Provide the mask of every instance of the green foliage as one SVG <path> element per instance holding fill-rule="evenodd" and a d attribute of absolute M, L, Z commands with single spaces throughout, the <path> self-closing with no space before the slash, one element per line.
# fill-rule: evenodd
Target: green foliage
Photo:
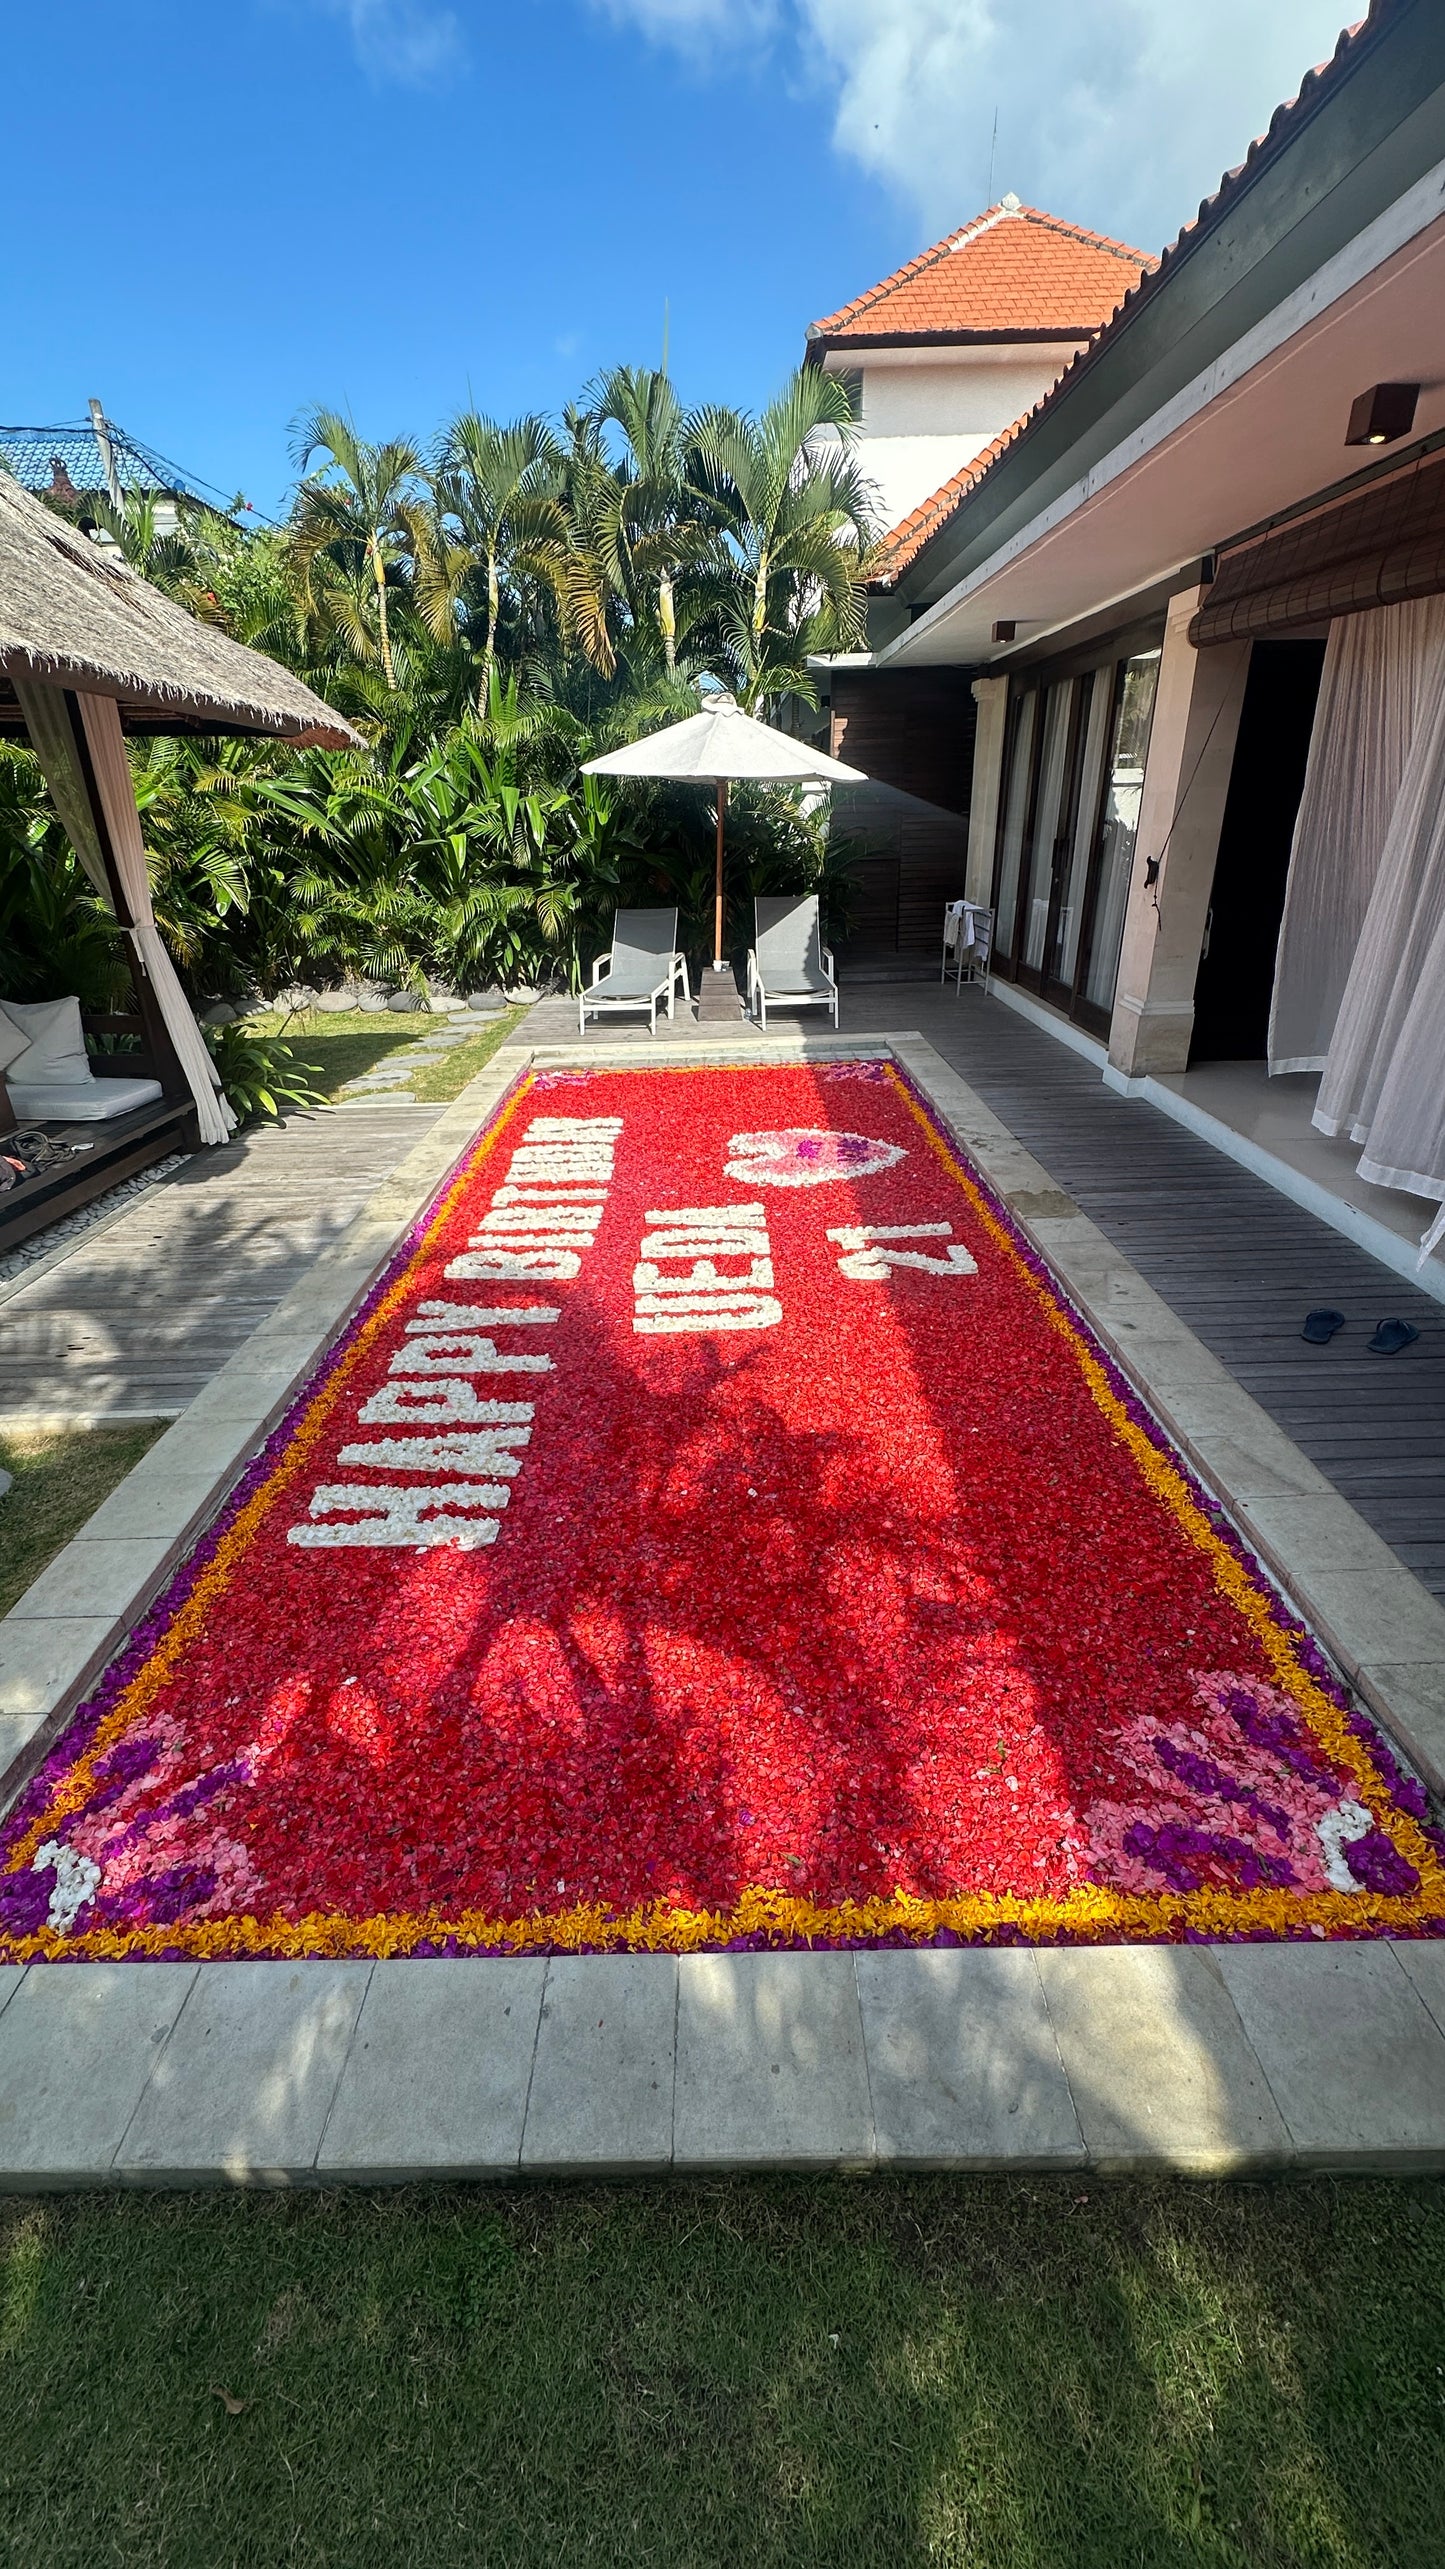
<path fill-rule="evenodd" d="M 207 1042 L 225 1094 L 242 1124 L 262 1119 L 281 1120 L 285 1107 L 306 1108 L 325 1103 L 324 1092 L 313 1086 L 320 1066 L 297 1062 L 292 1046 L 280 1037 L 256 1034 L 242 1021 L 205 1028 Z"/>
<path fill-rule="evenodd" d="M 676 899 L 690 950 L 701 955 L 710 936 L 713 806 L 708 793 L 584 778 L 587 758 L 697 710 L 696 680 L 711 672 L 760 713 L 812 695 L 808 655 L 857 640 L 870 525 L 845 388 L 816 368 L 802 371 L 758 419 L 721 407 L 686 415 L 666 374 L 623 366 L 601 376 L 560 424 L 462 414 L 425 450 L 407 438 L 368 442 L 340 412 L 316 408 L 299 421 L 293 450 L 302 475 L 288 527 L 252 535 L 219 513 L 184 503 L 172 528 L 144 494 L 83 505 L 135 567 L 192 610 L 290 666 L 352 720 L 369 747 L 337 754 L 261 740 L 135 742 L 131 751 L 160 927 L 195 999 L 272 997 L 294 983 L 365 977 L 412 986 L 575 981 L 604 941 L 616 904 Z M 39 997 L 74 988 L 92 1009 L 127 1005 L 125 944 L 62 839 L 33 759 L 0 751 L 0 992 Z M 840 864 L 797 796 L 741 790 L 729 824 L 729 932 L 743 946 L 753 891 L 821 889 L 839 925 Z M 239 1073 L 245 1095 L 279 1094 L 265 1069 Z"/>
<path fill-rule="evenodd" d="M 125 1004 L 129 993 L 129 972 L 113 918 L 92 887 L 53 814 L 36 763 L 27 751 L 0 743 L 0 997 L 26 1002 L 74 993 L 89 1012 L 106 1013 Z"/>

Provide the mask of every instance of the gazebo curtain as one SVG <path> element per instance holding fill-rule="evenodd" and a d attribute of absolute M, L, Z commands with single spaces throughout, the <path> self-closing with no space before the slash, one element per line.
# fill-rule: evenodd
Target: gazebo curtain
<path fill-rule="evenodd" d="M 138 965 L 147 976 L 195 1104 L 201 1140 L 210 1144 L 223 1143 L 235 1128 L 236 1117 L 220 1089 L 213 1063 L 155 924 L 144 843 L 117 705 L 112 698 L 79 693 L 77 700 L 105 828 L 131 922 L 128 928 Z M 98 831 L 62 690 L 12 672 L 28 732 L 47 779 L 59 815 L 86 873 L 108 901 L 110 896 Z"/>
<path fill-rule="evenodd" d="M 1421 1253 L 1445 1230 L 1445 599 L 1436 598 L 1340 620 L 1331 632 L 1290 870 L 1270 1031 L 1270 1070 L 1319 1069 L 1322 1074 L 1313 1119 L 1318 1129 L 1361 1145 L 1360 1174 L 1371 1182 L 1404 1189 L 1443 1204 Z"/>
<path fill-rule="evenodd" d="M 35 682 L 17 671 L 12 677 L 30 740 L 41 765 L 58 816 L 84 870 L 98 894 L 110 907 L 111 895 L 64 692 L 58 687 Z"/>

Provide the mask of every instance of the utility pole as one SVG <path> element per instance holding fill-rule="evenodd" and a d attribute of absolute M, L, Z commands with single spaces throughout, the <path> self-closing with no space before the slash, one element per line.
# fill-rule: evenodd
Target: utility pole
<path fill-rule="evenodd" d="M 118 512 L 123 511 L 124 501 L 108 425 L 100 400 L 91 396 L 88 407 L 108 496 L 114 509 Z"/>

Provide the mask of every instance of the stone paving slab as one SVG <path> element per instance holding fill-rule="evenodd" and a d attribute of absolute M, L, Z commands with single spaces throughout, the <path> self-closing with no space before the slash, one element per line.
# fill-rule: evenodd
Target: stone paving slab
<path fill-rule="evenodd" d="M 1445 2171 L 1445 1978 L 1439 1946 L 1368 1945 L 767 1953 L 398 1962 L 42 1965 L 0 1976 L 0 2191 L 68 2186 L 382 2183 L 416 2180 L 922 2168 L 1117 2177 Z"/>
<path fill-rule="evenodd" d="M 375 1964 L 317 2159 L 317 2172 L 330 2177 L 384 2182 L 440 2168 L 471 2179 L 513 2174 L 518 2166 L 547 1965 L 543 1959 L 501 1959 L 491 1968 L 470 1975 L 445 1960 L 393 1960 Z"/>
<path fill-rule="evenodd" d="M 159 2055 L 112 2165 L 114 2176 L 193 2184 L 220 2174 L 233 2180 L 284 2182 L 298 2169 L 314 2167 L 373 1968 L 367 1962 L 218 1964 L 196 1966 L 192 1985 Z M 133 1974 L 144 1981 L 149 1968 L 141 1964 Z"/>
<path fill-rule="evenodd" d="M 1093 1950 L 1044 1947 L 1037 1956 L 1045 1995 L 1090 2161 L 1107 2174 L 1138 2174 L 1162 2166 L 1207 2176 L 1285 2164 L 1291 2154 L 1290 2136 L 1210 1950 L 1188 1946 L 1116 1946 Z M 1271 1961 L 1295 1949 L 1271 1948 Z"/>
<path fill-rule="evenodd" d="M 400 2177 L 899 2166 L 1173 2172 L 1445 2168 L 1445 1947 L 1372 1944 L 691 1955 L 419 1962 L 42 1965 L 0 1978 L 0 2185 L 383 2181 Z M 900 1034 L 890 1045 L 1050 1262 L 1073 1299 L 1426 1779 L 1445 1783 L 1445 1614 L 1272 1421 L 924 1039 Z M 0 1629 L 0 1756 L 20 1745 L 3 1789 L 10 1793 L 121 1640 L 196 1521 L 195 1492 L 209 1469 L 216 1504 L 528 1055 L 513 1040 L 444 1116 L 79 1537 Z M 750 1062 L 879 1052 L 888 1047 L 795 1036 L 746 1044 Z M 695 1036 L 672 1057 L 738 1059 L 738 1048 Z M 545 1053 L 557 1065 L 609 1059 L 596 1041 Z"/>
<path fill-rule="evenodd" d="M 0 2015 L 0 2161 L 5 2185 L 13 2189 L 95 2183 L 101 2169 L 110 2183 L 119 2151 L 158 2056 L 197 1978 L 201 1966 L 188 1962 L 142 1969 L 111 1964 L 29 1969 Z"/>
<path fill-rule="evenodd" d="M 876 2155 L 856 1972 L 852 1955 L 789 1952 L 742 1954 L 719 1952 L 680 1957 L 673 2154 L 677 2167 L 699 2171 L 784 2165 L 801 2169 L 868 2165 Z"/>
<path fill-rule="evenodd" d="M 1085 2146 L 1034 1952 L 1018 1949 L 993 1951 L 924 1950 L 857 1954 L 856 1965 L 878 2160 L 906 2168 L 1065 2168 L 1085 2161 Z"/>
<path fill-rule="evenodd" d="M 1445 2135 L 1445 2051 L 1438 2028 L 1401 1959 L 1406 1947 L 1379 1941 L 1293 1948 L 1288 1976 L 1270 1968 L 1273 1957 L 1264 1947 L 1221 1947 L 1216 1956 L 1219 1971 L 1289 2129 L 1313 2166 L 1347 2169 L 1429 2169 L 1440 2166 Z"/>
<path fill-rule="evenodd" d="M 560 1957 L 548 1962 L 521 2154 L 521 2167 L 539 2175 L 665 2172 L 672 2158 L 679 1970 L 677 1957 L 641 1954 L 610 1957 Z M 603 1973 L 595 1967 L 600 1958 L 611 1966 Z"/>

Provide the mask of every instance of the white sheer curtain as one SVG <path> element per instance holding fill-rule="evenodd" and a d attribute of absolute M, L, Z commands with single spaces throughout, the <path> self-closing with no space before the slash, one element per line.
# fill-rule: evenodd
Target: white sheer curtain
<path fill-rule="evenodd" d="M 1360 942 L 1429 677 L 1445 648 L 1445 598 L 1433 598 L 1335 619 L 1330 631 L 1291 857 L 1278 949 L 1268 1037 L 1269 1073 L 1323 1070 Z"/>
<path fill-rule="evenodd" d="M 131 915 L 130 935 L 138 966 L 148 978 L 195 1103 L 201 1140 L 210 1144 L 225 1143 L 237 1122 L 229 1103 L 220 1092 L 215 1068 L 155 924 L 144 845 L 117 704 L 112 698 L 81 694 L 77 699 L 100 802 L 121 888 Z M 108 901 L 110 896 L 99 840 L 62 690 L 12 672 L 26 726 L 64 826 L 88 875 Z"/>
<path fill-rule="evenodd" d="M 1325 1059 L 1313 1120 L 1321 1131 L 1361 1144 L 1360 1174 L 1369 1180 L 1445 1202 L 1445 621 L 1438 613 L 1423 638 L 1412 688 L 1413 732 Z M 1442 1227 L 1437 1223 L 1425 1237 L 1428 1250 Z"/>
<path fill-rule="evenodd" d="M 236 1127 L 236 1116 L 221 1091 L 214 1065 L 155 924 L 144 844 L 117 703 L 111 698 L 80 693 L 77 699 L 116 868 L 133 923 L 129 931 L 142 969 L 146 971 L 195 1103 L 201 1139 L 208 1144 L 222 1144 Z"/>
<path fill-rule="evenodd" d="M 111 895 L 64 692 L 58 687 L 34 681 L 17 671 L 11 675 L 31 743 L 40 762 L 58 817 L 92 885 L 110 907 Z"/>

